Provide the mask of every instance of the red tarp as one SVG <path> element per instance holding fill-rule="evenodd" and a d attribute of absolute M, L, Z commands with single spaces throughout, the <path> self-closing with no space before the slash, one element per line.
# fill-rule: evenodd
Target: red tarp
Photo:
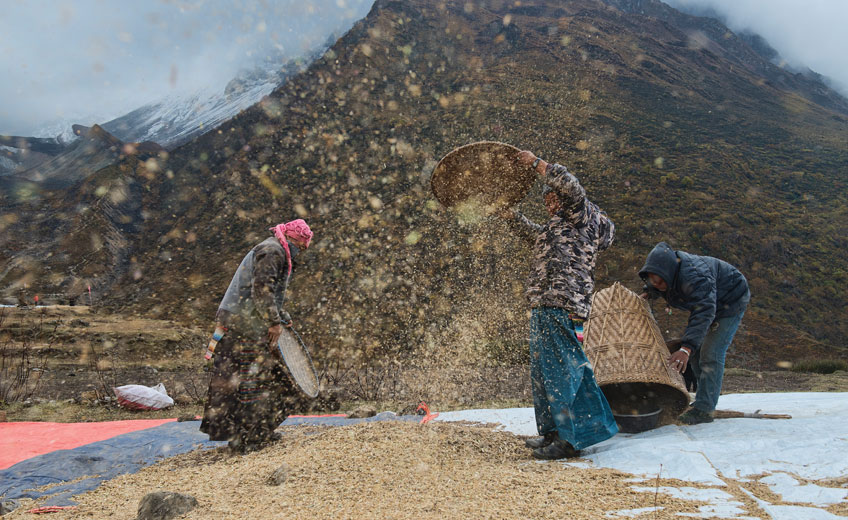
<path fill-rule="evenodd" d="M 63 449 L 72 449 L 87 444 L 111 438 L 118 435 L 154 427 L 177 419 L 157 419 L 153 420 L 132 420 L 80 423 L 18 422 L 0 422 L 0 470 L 5 469 L 17 463 L 35 456 Z"/>

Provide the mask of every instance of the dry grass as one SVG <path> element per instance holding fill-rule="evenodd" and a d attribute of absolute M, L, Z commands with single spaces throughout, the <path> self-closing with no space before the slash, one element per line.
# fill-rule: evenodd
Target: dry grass
<path fill-rule="evenodd" d="M 199 500 L 198 508 L 184 517 L 189 519 L 222 518 L 418 518 L 424 515 L 439 518 L 548 518 L 597 519 L 612 511 L 658 506 L 663 509 L 649 514 L 650 519 L 672 519 L 679 512 L 695 512 L 701 503 L 631 490 L 630 476 L 610 469 L 587 469 L 533 461 L 517 436 L 464 425 L 395 423 L 382 422 L 324 429 L 299 427 L 285 429 L 285 440 L 264 450 L 244 456 L 232 456 L 224 449 L 190 453 L 169 459 L 133 475 L 124 475 L 103 484 L 99 489 L 78 497 L 79 509 L 56 513 L 52 518 L 134 518 L 140 499 L 149 492 L 164 490 L 191 494 Z M 289 469 L 287 481 L 280 486 L 269 486 L 265 480 L 284 463 Z"/>
<path fill-rule="evenodd" d="M 25 406 L 18 403 L 11 405 L 6 409 L 8 421 L 35 422 L 57 422 L 62 423 L 111 421 L 145 419 L 160 419 L 199 415 L 203 413 L 203 406 L 198 404 L 180 405 L 163 410 L 150 411 L 134 410 L 125 409 L 115 405 L 89 405 L 54 401 Z"/>

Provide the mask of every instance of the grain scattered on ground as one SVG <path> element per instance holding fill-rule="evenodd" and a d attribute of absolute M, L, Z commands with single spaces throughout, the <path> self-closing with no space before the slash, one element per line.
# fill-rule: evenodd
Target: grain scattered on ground
<path fill-rule="evenodd" d="M 91 518 L 134 519 L 139 501 L 149 492 L 168 491 L 189 494 L 198 499 L 199 507 L 183 517 L 189 519 L 221 518 L 246 519 L 281 517 L 292 518 L 419 518 L 424 515 L 440 518 L 542 518 L 599 519 L 609 512 L 646 509 L 641 518 L 671 519 L 681 512 L 695 513 L 703 502 L 678 499 L 662 493 L 644 493 L 633 490 L 632 476 L 609 469 L 576 468 L 556 462 L 534 462 L 519 436 L 466 425 L 377 422 L 344 427 L 322 428 L 284 427 L 284 440 L 258 452 L 243 456 L 231 455 L 225 448 L 182 454 L 131 475 L 123 475 L 101 485 L 99 489 L 77 497 L 79 508 L 55 513 L 52 518 Z M 290 468 L 286 482 L 279 486 L 269 486 L 266 479 L 284 463 Z M 660 480 L 658 485 L 675 485 L 669 481 Z"/>

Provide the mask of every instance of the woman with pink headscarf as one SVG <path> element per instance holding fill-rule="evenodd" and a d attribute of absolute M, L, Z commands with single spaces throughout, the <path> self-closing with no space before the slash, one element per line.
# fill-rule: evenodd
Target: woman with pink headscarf
<path fill-rule="evenodd" d="M 250 451 L 278 438 L 274 431 L 286 416 L 286 397 L 294 394 L 293 385 L 277 360 L 278 353 L 275 346 L 284 326 L 292 327 L 291 317 L 284 309 L 286 289 L 300 251 L 309 247 L 313 234 L 305 220 L 297 219 L 271 228 L 273 235 L 256 246 L 246 255 L 237 269 L 216 313 L 217 327 L 213 339 L 218 341 L 214 351 L 215 358 L 204 415 L 200 430 L 208 434 L 211 440 L 227 440 L 232 449 L 239 452 Z"/>

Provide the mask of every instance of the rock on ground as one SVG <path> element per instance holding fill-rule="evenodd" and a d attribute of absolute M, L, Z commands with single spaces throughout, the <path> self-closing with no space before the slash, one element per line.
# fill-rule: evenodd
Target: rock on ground
<path fill-rule="evenodd" d="M 147 494 L 143 497 L 139 504 L 138 513 L 136 520 L 167 520 L 186 513 L 194 509 L 199 504 L 194 497 L 177 493 L 161 491 Z"/>
<path fill-rule="evenodd" d="M 19 507 L 18 501 L 14 499 L 11 499 L 0 502 L 0 516 L 2 516 L 10 513 Z"/>
<path fill-rule="evenodd" d="M 275 470 L 268 478 L 268 485 L 274 486 L 278 486 L 284 483 L 286 480 L 290 471 L 290 469 L 287 464 L 283 464 Z"/>

